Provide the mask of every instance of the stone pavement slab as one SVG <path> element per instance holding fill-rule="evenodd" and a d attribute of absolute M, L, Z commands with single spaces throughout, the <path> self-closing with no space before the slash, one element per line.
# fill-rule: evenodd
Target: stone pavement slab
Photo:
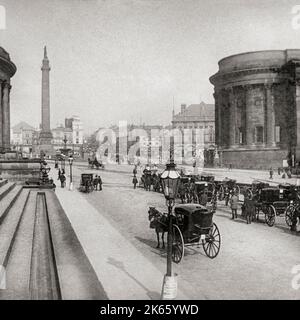
<path fill-rule="evenodd" d="M 159 270 L 148 260 L 126 239 L 120 233 L 112 224 L 77 191 L 71 191 L 57 187 L 56 191 L 58 197 L 87 256 L 107 294 L 108 298 L 117 300 L 128 299 L 138 300 L 143 299 L 160 299 L 161 290 L 164 274 Z M 178 291 L 177 299 L 188 299 L 182 292 Z"/>

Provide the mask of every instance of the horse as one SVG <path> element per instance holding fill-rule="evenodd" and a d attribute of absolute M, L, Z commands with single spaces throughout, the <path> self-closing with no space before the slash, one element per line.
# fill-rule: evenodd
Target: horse
<path fill-rule="evenodd" d="M 160 212 L 154 207 L 149 207 L 148 214 L 148 218 L 150 222 L 150 228 L 155 229 L 157 237 L 157 241 L 158 243 L 156 248 L 160 248 L 160 244 L 159 233 L 162 233 L 161 237 L 162 243 L 162 247 L 164 250 L 165 246 L 164 237 L 164 233 L 168 232 L 168 218 L 166 214 Z"/>

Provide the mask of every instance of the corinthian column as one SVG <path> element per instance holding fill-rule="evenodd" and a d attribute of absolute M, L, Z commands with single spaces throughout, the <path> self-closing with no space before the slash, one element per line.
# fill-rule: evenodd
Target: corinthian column
<path fill-rule="evenodd" d="M 235 142 L 236 136 L 236 100 L 234 94 L 233 88 L 228 89 L 229 99 L 230 108 L 229 112 L 230 116 L 229 121 L 229 146 L 230 148 L 235 146 L 236 144 L 236 140 Z"/>
<path fill-rule="evenodd" d="M 213 94 L 215 101 L 215 143 L 219 148 L 221 144 L 220 137 L 220 122 L 221 120 L 219 116 L 219 107 L 220 109 L 219 103 L 219 99 L 218 92 L 214 91 L 216 92 Z"/>
<path fill-rule="evenodd" d="M 273 147 L 276 145 L 275 140 L 275 118 L 274 105 L 272 93 L 272 85 L 268 84 L 269 85 L 265 85 L 265 90 L 266 110 L 266 127 L 267 125 L 266 132 L 267 133 L 266 138 L 267 146 L 269 147 Z"/>
<path fill-rule="evenodd" d="M 253 131 L 252 116 L 252 112 L 251 107 L 252 109 L 251 100 L 251 89 L 252 91 L 251 85 L 247 85 L 243 88 L 247 91 L 245 92 L 246 98 L 246 122 L 246 131 L 245 129 L 246 135 L 246 145 L 248 146 L 252 146 L 254 142 L 253 135 Z"/>
<path fill-rule="evenodd" d="M 6 151 L 10 150 L 10 91 L 11 87 L 9 83 L 5 81 L 3 88 L 3 92 L 2 111 L 2 144 L 4 148 L 5 152 Z"/>

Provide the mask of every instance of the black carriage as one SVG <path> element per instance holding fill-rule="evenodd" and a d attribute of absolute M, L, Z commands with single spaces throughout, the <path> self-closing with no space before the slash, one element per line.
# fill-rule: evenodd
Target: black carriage
<path fill-rule="evenodd" d="M 96 168 L 98 171 L 100 168 L 104 170 L 105 168 L 105 167 L 102 161 L 98 161 L 96 157 L 92 160 L 89 158 L 88 161 L 89 167 L 92 169 Z"/>
<path fill-rule="evenodd" d="M 93 174 L 87 173 L 83 173 L 85 174 L 81 174 L 80 188 L 79 188 L 81 192 L 85 192 L 88 193 L 94 190 L 93 183 Z"/>
<path fill-rule="evenodd" d="M 177 205 L 174 209 L 174 214 L 175 216 L 173 226 L 172 260 L 176 263 L 178 263 L 183 259 L 185 248 L 191 246 L 199 247 L 201 243 L 207 256 L 212 259 L 218 255 L 221 243 L 221 236 L 218 227 L 213 221 L 213 212 L 205 207 L 197 204 L 183 204 L 181 205 Z"/>
<path fill-rule="evenodd" d="M 272 227 L 275 223 L 276 216 L 281 216 L 286 215 L 286 210 L 290 204 L 291 198 L 291 192 L 288 188 L 274 187 L 267 187 L 269 188 L 264 188 L 260 190 L 259 194 L 257 194 L 257 199 L 255 199 L 255 206 L 257 219 L 262 211 L 265 216 L 265 221 L 268 226 Z M 287 222 L 287 216 L 286 219 Z"/>
<path fill-rule="evenodd" d="M 207 204 L 210 209 L 214 212 L 216 211 L 217 203 L 216 194 L 216 190 L 215 185 L 213 182 L 203 181 L 198 181 L 200 182 L 195 182 L 195 192 L 197 196 L 198 203 L 201 204 L 201 198 L 204 193 L 206 193 L 207 197 Z"/>
<path fill-rule="evenodd" d="M 289 194 L 289 198 L 290 202 L 288 206 L 285 211 L 285 221 L 288 226 L 291 227 L 295 216 L 298 216 L 300 212 L 300 186 L 298 186 L 287 184 L 281 184 L 280 183 L 279 188 L 285 188 L 288 190 Z"/>
<path fill-rule="evenodd" d="M 254 196 L 258 196 L 262 189 L 267 188 L 270 186 L 269 183 L 263 182 L 258 180 L 254 180 L 250 186 L 244 186 L 244 195 L 247 196 L 248 199 L 252 200 Z"/>

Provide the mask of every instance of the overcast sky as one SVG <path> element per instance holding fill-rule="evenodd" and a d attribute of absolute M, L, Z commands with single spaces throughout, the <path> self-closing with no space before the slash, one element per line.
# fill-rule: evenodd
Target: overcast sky
<path fill-rule="evenodd" d="M 11 117 L 12 125 L 22 120 L 36 126 L 40 123 L 41 93 L 41 63 L 43 56 L 43 46 L 47 45 L 48 55 L 52 69 L 50 73 L 51 99 L 51 126 L 54 127 L 68 116 L 79 115 L 88 131 L 101 126 L 108 126 L 122 120 L 138 123 L 143 122 L 150 124 L 169 124 L 171 117 L 174 95 L 175 111 L 179 111 L 181 103 L 198 103 L 202 100 L 208 103 L 213 103 L 213 88 L 208 78 L 217 71 L 219 60 L 226 56 L 247 51 L 273 49 L 300 48 L 300 31 L 292 28 L 292 6 L 300 4 L 300 0 L 156 0 L 0 0 L 0 4 L 6 7 L 6 30 L 0 30 L 0 45 L 7 50 L 18 69 L 16 75 L 12 78 L 11 105 Z"/>

